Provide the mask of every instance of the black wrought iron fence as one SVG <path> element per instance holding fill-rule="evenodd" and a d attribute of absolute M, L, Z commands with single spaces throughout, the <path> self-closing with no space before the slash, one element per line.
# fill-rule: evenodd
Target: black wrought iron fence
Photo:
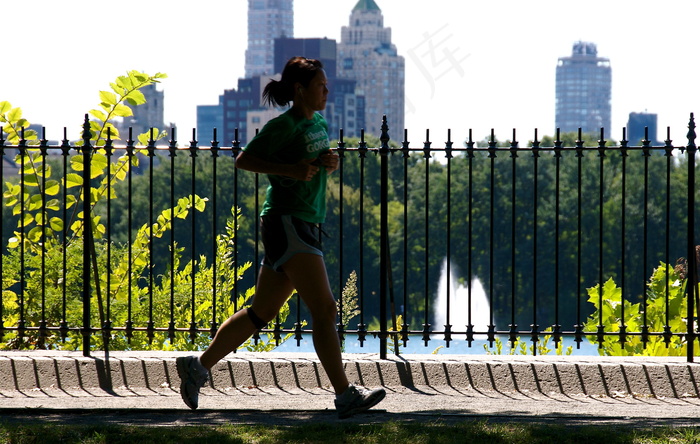
<path fill-rule="evenodd" d="M 336 148 L 341 157 L 340 168 L 329 181 L 328 214 L 323 241 L 331 282 L 340 304 L 338 330 L 342 340 L 377 338 L 382 358 L 416 340 L 431 350 L 437 345 L 471 348 L 477 341 L 540 344 L 547 338 L 559 345 L 567 337 L 577 346 L 586 340 L 614 349 L 684 348 L 689 361 L 693 360 L 697 334 L 698 280 L 695 123 L 691 114 L 686 144 L 673 145 L 669 129 L 665 143 L 654 145 L 647 137 L 636 147 L 623 138 L 611 146 L 602 130 L 597 140 L 586 141 L 580 131 L 571 143 L 559 134 L 522 143 L 515 138 L 500 144 L 494 135 L 478 143 L 470 132 L 456 142 L 448 130 L 446 142 L 437 147 L 427 131 L 423 143 L 411 146 L 406 130 L 400 143 L 391 142 L 386 125 L 379 140 L 344 140 L 341 130 Z M 0 336 L 6 348 L 74 348 L 89 354 L 92 349 L 204 347 L 224 319 L 245 304 L 251 295 L 259 257 L 257 220 L 266 179 L 235 169 L 234 160 L 241 147 L 237 141 L 221 147 L 215 132 L 211 144 L 199 145 L 195 132 L 188 146 L 179 147 L 173 130 L 166 145 L 135 146 L 131 136 L 124 147 L 110 140 L 93 147 L 87 120 L 82 142 L 51 144 L 43 138 L 35 146 L 23 138 L 13 146 L 0 134 L 4 166 L 0 180 L 5 186 L 3 197 L 0 320 Z M 304 308 L 293 295 L 287 311 L 254 338 L 262 344 L 301 340 L 309 333 Z"/>

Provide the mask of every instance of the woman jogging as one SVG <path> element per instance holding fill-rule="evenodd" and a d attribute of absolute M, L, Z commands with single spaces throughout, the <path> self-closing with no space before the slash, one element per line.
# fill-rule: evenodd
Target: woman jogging
<path fill-rule="evenodd" d="M 198 407 L 199 390 L 206 383 L 210 369 L 273 319 L 295 289 L 309 310 L 312 320 L 314 348 L 336 394 L 335 405 L 340 418 L 346 418 L 370 408 L 380 402 L 385 396 L 384 389 L 366 390 L 349 384 L 343 365 L 339 340 L 335 327 L 337 310 L 329 282 L 319 239 L 319 224 L 324 222 L 326 211 L 325 195 L 327 174 L 336 170 L 339 162 L 338 155 L 330 151 L 326 120 L 317 112 L 325 108 L 328 92 L 326 76 L 320 61 L 296 56 L 287 62 L 279 81 L 271 80 L 264 89 L 263 99 L 270 104 L 278 106 L 292 105 L 288 111 L 268 122 L 235 159 L 237 168 L 267 175 L 270 181 L 260 219 L 261 236 L 265 253 L 251 306 L 238 311 L 222 324 L 208 348 L 199 356 L 178 357 L 176 361 L 178 373 L 181 379 L 181 397 L 192 410 Z"/>

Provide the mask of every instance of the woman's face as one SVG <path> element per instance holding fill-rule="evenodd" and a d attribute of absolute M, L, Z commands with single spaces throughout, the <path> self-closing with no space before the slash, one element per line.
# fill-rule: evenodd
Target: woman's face
<path fill-rule="evenodd" d="M 328 87 L 327 78 L 324 69 L 319 69 L 314 77 L 306 88 L 302 87 L 300 89 L 299 97 L 304 105 L 314 111 L 320 111 L 325 109 L 328 93 L 329 92 Z"/>

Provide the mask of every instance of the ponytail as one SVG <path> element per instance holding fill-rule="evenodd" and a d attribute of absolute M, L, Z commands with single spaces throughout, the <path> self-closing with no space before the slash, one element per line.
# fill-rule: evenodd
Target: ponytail
<path fill-rule="evenodd" d="M 272 79 L 265 87 L 262 94 L 263 102 L 269 105 L 284 106 L 290 103 L 293 98 L 293 85 L 287 85 L 285 82 Z"/>
<path fill-rule="evenodd" d="M 293 57 L 287 63 L 282 73 L 281 81 L 271 79 L 269 83 L 264 88 L 262 96 L 264 102 L 270 105 L 285 106 L 294 100 L 294 87 L 296 83 L 300 83 L 303 87 L 307 87 L 318 71 L 323 68 L 322 63 L 318 60 L 301 57 Z"/>

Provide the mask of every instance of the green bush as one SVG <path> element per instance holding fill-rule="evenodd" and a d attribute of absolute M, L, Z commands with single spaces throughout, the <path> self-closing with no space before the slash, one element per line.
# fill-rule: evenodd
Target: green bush
<path fill-rule="evenodd" d="M 604 284 L 601 291 L 600 284 L 588 289 L 589 300 L 595 307 L 595 312 L 590 316 L 585 324 L 585 331 L 594 331 L 599 334 L 587 336 L 589 341 L 595 344 L 603 341 L 598 350 L 600 355 L 611 356 L 685 356 L 687 352 L 687 342 L 684 334 L 688 331 L 687 319 L 688 309 L 686 294 L 687 281 L 682 267 L 675 268 L 661 262 L 647 282 L 646 299 L 634 303 L 628 300 L 621 301 L 622 291 L 611 278 Z M 608 335 L 604 333 L 619 333 L 623 325 L 626 333 L 642 333 L 645 326 L 648 332 L 661 332 L 662 334 L 649 334 L 643 338 L 642 334 Z M 694 355 L 700 350 L 696 342 Z"/>

